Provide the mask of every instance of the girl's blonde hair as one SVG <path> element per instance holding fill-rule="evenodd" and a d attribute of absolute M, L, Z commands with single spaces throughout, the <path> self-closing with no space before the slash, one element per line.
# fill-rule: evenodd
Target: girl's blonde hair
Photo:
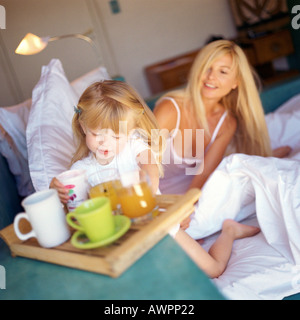
<path fill-rule="evenodd" d="M 91 130 L 106 129 L 110 129 L 117 133 L 121 132 L 122 128 L 122 122 L 126 121 L 128 130 L 136 129 L 140 136 L 153 152 L 157 164 L 159 168 L 160 175 L 162 176 L 161 156 L 162 150 L 158 127 L 156 120 L 152 112 L 136 91 L 130 86 L 124 82 L 113 80 L 104 80 L 106 81 L 94 83 L 85 90 L 80 98 L 72 121 L 72 125 L 74 136 L 78 143 L 77 149 L 72 159 L 71 164 L 88 156 L 90 151 L 86 145 L 85 134 L 82 128 L 82 125 Z"/>
<path fill-rule="evenodd" d="M 215 60 L 227 54 L 231 55 L 233 63 L 232 67 L 236 70 L 236 74 L 238 85 L 236 89 L 232 90 L 227 96 L 223 97 L 220 102 L 231 115 L 237 119 L 238 126 L 235 135 L 231 144 L 235 152 L 254 155 L 267 156 L 271 156 L 271 146 L 263 109 L 259 95 L 257 84 L 258 78 L 254 71 L 251 67 L 243 50 L 232 41 L 224 40 L 217 40 L 206 45 L 199 53 L 194 62 L 190 72 L 188 84 L 186 88 L 182 90 L 174 91 L 171 95 L 178 98 L 184 98 L 185 105 L 190 107 L 199 125 L 209 134 L 205 109 L 200 92 L 202 84 L 201 81 L 205 73 L 210 67 Z"/>

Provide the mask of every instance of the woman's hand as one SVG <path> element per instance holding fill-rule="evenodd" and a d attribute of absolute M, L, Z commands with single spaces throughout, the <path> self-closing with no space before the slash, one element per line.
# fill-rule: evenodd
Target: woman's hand
<path fill-rule="evenodd" d="M 272 153 L 273 157 L 282 158 L 287 157 L 290 153 L 292 150 L 292 148 L 288 146 L 282 146 L 284 147 L 280 147 L 273 150 Z"/>
<path fill-rule="evenodd" d="M 53 178 L 50 184 L 50 188 L 56 189 L 58 192 L 59 197 L 61 202 L 64 204 L 66 204 L 67 203 L 69 199 L 69 194 L 68 196 L 69 191 L 57 178 Z"/>

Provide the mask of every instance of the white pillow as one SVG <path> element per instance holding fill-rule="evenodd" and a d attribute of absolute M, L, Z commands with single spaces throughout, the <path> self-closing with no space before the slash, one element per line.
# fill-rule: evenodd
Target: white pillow
<path fill-rule="evenodd" d="M 74 112 L 74 105 L 77 104 L 78 98 L 65 75 L 61 62 L 57 59 L 52 59 L 48 65 L 42 67 L 41 78 L 33 90 L 32 99 L 32 105 L 29 117 L 26 133 L 27 137 L 28 159 L 30 172 L 33 185 L 36 191 L 47 189 L 53 177 L 67 169 L 75 149 L 72 132 L 71 123 Z"/>
<path fill-rule="evenodd" d="M 0 124 L 3 129 L 1 137 L 0 153 L 6 158 L 11 172 L 13 173 L 16 179 L 16 182 L 19 195 L 23 197 L 28 195 L 33 192 L 33 189 L 30 177 L 28 165 L 28 161 L 26 139 L 26 128 L 31 105 L 31 98 L 19 104 L 8 107 L 4 107 L 0 108 Z"/>
<path fill-rule="evenodd" d="M 71 125 L 72 120 L 74 113 L 74 107 L 77 103 L 80 96 L 87 87 L 94 82 L 109 79 L 106 69 L 103 67 L 96 69 L 75 80 L 70 84 L 65 74 L 60 60 L 53 58 L 47 66 L 43 66 L 40 80 L 34 88 L 32 98 L 32 104 L 26 133 L 27 137 L 28 159 L 30 172 L 33 185 L 36 191 L 47 189 L 53 177 L 69 168 L 71 159 L 75 151 L 75 145 Z"/>
<path fill-rule="evenodd" d="M 93 70 L 78 78 L 71 82 L 71 84 L 74 90 L 78 97 L 79 98 L 87 87 L 96 82 L 97 82 L 110 79 L 110 77 L 105 67 L 102 66 L 98 68 Z"/>
<path fill-rule="evenodd" d="M 20 151 L 24 156 L 27 154 L 26 141 L 26 127 L 28 120 L 30 109 L 32 103 L 31 98 L 21 103 L 13 106 L 5 107 L 0 108 L 0 122 L 3 127 L 13 140 Z"/>

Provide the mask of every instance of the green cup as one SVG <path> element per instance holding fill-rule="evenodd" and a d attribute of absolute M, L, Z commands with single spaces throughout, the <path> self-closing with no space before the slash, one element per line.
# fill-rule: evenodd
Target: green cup
<path fill-rule="evenodd" d="M 66 219 L 68 224 L 72 227 L 80 231 L 84 232 L 91 242 L 98 242 L 107 238 L 113 235 L 115 231 L 115 225 L 114 221 L 111 207 L 109 199 L 105 197 L 99 197 L 85 201 L 73 211 L 67 214 Z M 78 223 L 76 223 L 72 220 L 76 219 Z"/>

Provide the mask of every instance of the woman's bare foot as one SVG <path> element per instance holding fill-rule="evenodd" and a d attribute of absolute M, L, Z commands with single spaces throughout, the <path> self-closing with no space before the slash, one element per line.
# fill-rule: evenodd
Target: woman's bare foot
<path fill-rule="evenodd" d="M 227 233 L 231 235 L 234 239 L 240 239 L 253 236 L 260 232 L 260 228 L 254 226 L 250 226 L 242 224 L 230 219 L 226 219 L 223 224 L 222 231 Z"/>
<path fill-rule="evenodd" d="M 284 147 L 280 147 L 273 150 L 272 153 L 273 157 L 282 158 L 287 157 L 290 153 L 292 150 L 292 148 L 288 146 L 282 146 Z"/>

